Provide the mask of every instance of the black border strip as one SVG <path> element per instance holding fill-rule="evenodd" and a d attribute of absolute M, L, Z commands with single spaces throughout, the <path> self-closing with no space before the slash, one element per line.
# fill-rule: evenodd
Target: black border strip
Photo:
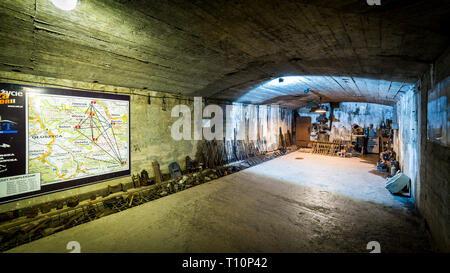
<path fill-rule="evenodd" d="M 70 189 L 97 183 L 121 177 L 128 176 L 131 174 L 131 138 L 130 95 L 115 94 L 66 89 L 58 88 L 34 86 L 6 83 L 0 83 L 15 91 L 21 91 L 25 93 L 30 92 L 23 88 L 27 88 L 38 89 L 40 94 L 47 94 L 65 96 L 72 96 L 88 98 L 94 98 L 118 100 L 128 101 L 129 105 L 128 110 L 129 140 L 128 151 L 128 163 L 129 169 L 127 170 L 78 179 L 72 180 L 62 183 L 56 183 L 48 185 L 43 185 L 39 191 L 36 191 L 0 198 L 0 204 L 16 201 L 22 199 L 29 198 L 51 193 Z M 29 162 L 27 158 L 25 162 Z M 29 117 L 25 117 L 26 120 Z"/>
<path fill-rule="evenodd" d="M 447 268 L 450 254 L 436 253 L 402 253 L 398 254 L 342 253 L 333 254 L 329 253 L 258 253 L 135 253 L 84 253 L 81 245 L 81 253 L 62 253 L 28 253 L 24 254 L 10 253 L 0 253 L 0 257 L 14 264 L 17 269 L 25 271 L 35 270 L 37 264 L 48 258 L 56 260 L 64 265 L 69 265 L 89 264 L 90 271 L 113 272 L 130 270 L 130 263 L 137 262 L 143 262 L 155 268 L 163 268 L 167 272 L 298 272 L 362 272 L 366 271 L 373 272 L 386 272 L 388 267 L 391 271 L 407 272 L 416 270 L 423 267 L 423 271 L 429 270 L 431 264 L 437 268 Z M 228 266 L 226 258 L 246 259 L 251 258 L 268 259 L 264 267 L 255 265 L 244 267 Z M 183 267 L 184 261 L 189 259 L 204 260 L 217 260 L 216 265 L 213 270 L 207 267 Z M 54 272 L 62 270 L 53 268 Z M 221 261 L 223 265 L 218 264 Z"/>

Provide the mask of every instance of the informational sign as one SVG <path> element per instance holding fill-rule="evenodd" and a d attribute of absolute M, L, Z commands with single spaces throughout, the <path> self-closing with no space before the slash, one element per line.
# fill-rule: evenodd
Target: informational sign
<path fill-rule="evenodd" d="M 1 86 L 0 101 L 0 177 L 4 177 L 13 176 L 26 173 L 26 111 L 25 96 L 24 92 L 19 89 L 4 89 L 2 84 Z"/>
<path fill-rule="evenodd" d="M 4 202 L 97 182 L 130 174 L 130 151 L 129 96 L 52 88 L 33 87 L 13 84 L 0 84 L 0 117 L 1 121 L 0 136 L 0 202 Z M 9 185 L 10 191 L 4 191 L 7 187 L 3 178 L 34 174 L 38 174 L 40 187 L 22 187 L 27 183 L 18 182 L 21 190 L 11 192 L 13 185 Z"/>
<path fill-rule="evenodd" d="M 38 173 L 22 175 L 0 178 L 0 196 L 6 197 L 11 196 L 17 195 L 19 194 L 32 192 L 40 190 L 41 186 L 40 179 L 40 174 Z"/>

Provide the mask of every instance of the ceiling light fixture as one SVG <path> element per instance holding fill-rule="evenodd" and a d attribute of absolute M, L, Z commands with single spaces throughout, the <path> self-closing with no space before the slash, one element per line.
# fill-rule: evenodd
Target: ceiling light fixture
<path fill-rule="evenodd" d="M 50 0 L 54 6 L 55 6 L 60 9 L 65 11 L 69 11 L 75 9 L 78 3 L 78 0 Z"/>
<path fill-rule="evenodd" d="M 327 112 L 328 111 L 324 108 L 320 107 L 316 109 L 315 112 L 318 113 L 323 114 Z"/>

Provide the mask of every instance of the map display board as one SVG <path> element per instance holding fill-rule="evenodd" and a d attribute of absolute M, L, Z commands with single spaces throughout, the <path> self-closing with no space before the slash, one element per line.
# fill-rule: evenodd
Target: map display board
<path fill-rule="evenodd" d="M 1 125 L 0 136 L 0 202 L 5 202 L 64 189 L 95 183 L 100 181 L 130 174 L 130 151 L 129 96 L 52 88 L 33 87 L 13 84 L 0 84 L 1 91 L 0 112 Z"/>

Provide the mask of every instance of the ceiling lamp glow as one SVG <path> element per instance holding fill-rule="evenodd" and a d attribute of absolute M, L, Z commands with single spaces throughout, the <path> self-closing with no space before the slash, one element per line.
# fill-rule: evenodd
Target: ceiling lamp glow
<path fill-rule="evenodd" d="M 75 9 L 78 3 L 78 0 L 50 0 L 53 4 L 54 5 L 58 8 L 65 11 L 69 11 Z"/>
<path fill-rule="evenodd" d="M 327 110 L 321 107 L 320 107 L 314 111 L 317 113 L 323 114 L 327 112 Z"/>

